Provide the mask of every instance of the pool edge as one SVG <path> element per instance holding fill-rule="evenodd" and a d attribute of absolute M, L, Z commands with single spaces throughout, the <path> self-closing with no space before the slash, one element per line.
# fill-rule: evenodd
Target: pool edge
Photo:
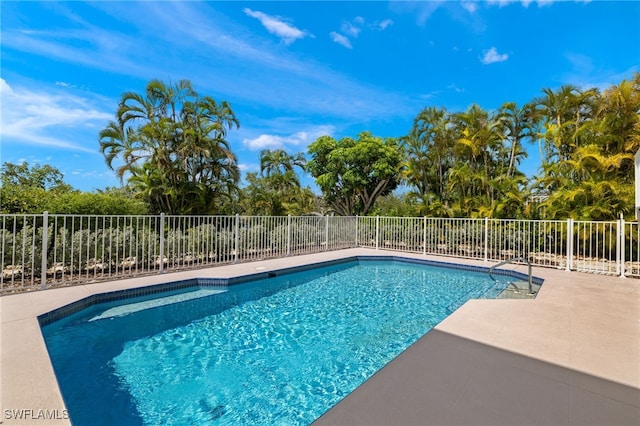
<path fill-rule="evenodd" d="M 349 249 L 340 251 L 224 266 L 201 270 L 175 273 L 103 283 L 98 283 L 82 286 L 48 290 L 20 295 L 3 296 L 0 300 L 2 304 L 2 385 L 0 398 L 2 410 L 20 408 L 64 410 L 62 400 L 41 333 L 37 319 L 38 316 L 83 297 L 87 297 L 102 291 L 113 289 L 144 287 L 166 282 L 169 277 L 191 279 L 208 274 L 227 278 L 279 271 L 297 267 L 316 267 L 320 264 L 335 261 L 345 262 L 358 256 L 377 259 L 394 258 L 405 260 L 427 260 L 442 264 L 453 264 L 441 257 L 365 249 Z M 456 259 L 456 264 L 488 269 L 489 264 L 479 261 Z M 33 353 L 29 358 L 36 364 L 14 362 L 17 354 Z M 13 419 L 3 418 L 5 424 L 42 424 L 42 420 L 17 422 Z M 33 378 L 23 373 L 36 365 L 41 365 L 46 363 Z M 56 391 L 45 391 L 52 376 Z M 31 392 L 20 392 L 19 389 L 35 389 L 42 389 L 42 394 Z M 24 310 L 17 312 L 20 297 L 27 303 L 23 303 Z M 70 424 L 62 419 L 56 420 L 53 424 Z M 25 334 L 19 330 L 18 324 L 25 324 Z M 34 323 L 38 332 L 36 336 L 31 335 Z M 256 273 L 258 266 L 265 268 Z"/>

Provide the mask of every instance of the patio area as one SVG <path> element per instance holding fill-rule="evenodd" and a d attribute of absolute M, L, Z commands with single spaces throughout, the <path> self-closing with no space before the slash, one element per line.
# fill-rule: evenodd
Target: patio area
<path fill-rule="evenodd" d="M 532 274 L 545 280 L 536 300 L 471 300 L 464 305 L 314 423 L 318 425 L 429 425 L 433 424 L 508 425 L 640 425 L 640 280 L 535 267 Z M 64 406 L 37 321 L 38 315 L 93 294 L 197 277 L 231 277 L 356 256 L 396 256 L 489 267 L 494 263 L 361 248 L 356 248 L 181 272 L 9 295 L 0 298 L 1 335 L 1 374 L 0 398 L 3 424 L 71 424 L 65 417 Z M 525 265 L 509 265 L 502 268 L 526 273 Z M 46 419 L 36 418 L 38 414 L 49 415 Z M 18 420 L 18 413 L 28 414 Z"/>

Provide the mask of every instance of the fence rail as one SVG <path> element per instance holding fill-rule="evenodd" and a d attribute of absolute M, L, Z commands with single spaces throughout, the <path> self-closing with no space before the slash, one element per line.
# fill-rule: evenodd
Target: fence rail
<path fill-rule="evenodd" d="M 442 218 L 309 216 L 299 217 L 213 216 L 99 216 L 53 215 L 46 213 L 39 215 L 0 215 L 0 294 L 124 278 L 140 275 L 320 252 L 355 247 L 362 247 L 491 261 L 523 256 L 536 266 L 640 278 L 640 228 L 637 222 L 627 223 L 623 220 L 605 222 L 567 221 L 549 221 Z"/>

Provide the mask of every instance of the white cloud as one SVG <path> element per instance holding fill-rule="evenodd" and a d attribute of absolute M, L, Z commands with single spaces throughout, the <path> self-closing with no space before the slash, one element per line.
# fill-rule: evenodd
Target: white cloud
<path fill-rule="evenodd" d="M 155 71 L 152 67 L 148 66 L 144 57 L 148 50 L 136 50 L 135 46 L 138 41 L 133 37 L 127 36 L 117 32 L 93 26 L 63 31 L 43 30 L 21 30 L 3 29 L 2 38 L 3 45 L 21 51 L 52 58 L 61 61 L 73 63 L 114 72 L 122 73 L 125 69 L 129 75 L 146 76 Z M 83 40 L 82 47 L 74 43 L 78 40 Z"/>
<path fill-rule="evenodd" d="M 21 88 L 12 88 L 4 79 L 0 78 L 0 94 L 3 106 L 0 124 L 0 137 L 5 141 L 14 141 L 27 144 L 62 148 L 71 150 L 98 153 L 97 144 L 93 141 L 91 149 L 70 142 L 71 138 L 65 137 L 79 129 L 90 127 L 97 129 L 112 119 L 113 115 L 96 109 L 88 99 L 65 93 L 61 94 L 42 92 L 36 92 Z"/>
<path fill-rule="evenodd" d="M 331 38 L 334 42 L 339 44 L 349 49 L 353 49 L 351 43 L 349 39 L 343 35 L 336 32 L 331 32 L 330 35 Z"/>
<path fill-rule="evenodd" d="M 384 20 L 376 23 L 377 28 L 380 30 L 384 30 L 390 26 L 393 25 L 394 22 L 390 19 L 386 19 Z"/>
<path fill-rule="evenodd" d="M 517 2 L 519 0 L 488 0 L 487 4 L 492 5 L 498 5 L 499 7 L 503 7 Z M 522 2 L 527 8 L 528 4 L 524 4 L 527 3 L 531 2 L 526 0 Z"/>
<path fill-rule="evenodd" d="M 244 139 L 243 144 L 252 150 L 288 148 L 304 151 L 307 145 L 311 143 L 321 136 L 330 135 L 334 132 L 333 126 L 318 126 L 305 131 L 297 132 L 288 136 L 284 136 L 263 134 L 253 139 Z"/>
<path fill-rule="evenodd" d="M 348 22 L 344 22 L 341 26 L 341 32 L 349 36 L 356 37 L 358 36 L 362 29 L 361 27 L 354 25 L 354 23 Z"/>
<path fill-rule="evenodd" d="M 334 31 L 330 33 L 330 36 L 333 41 L 349 49 L 352 49 L 350 38 L 357 38 L 362 30 L 365 23 L 365 19 L 357 15 L 352 21 L 348 22 L 342 22 L 340 29 L 340 33 Z"/>
<path fill-rule="evenodd" d="M 296 112 L 307 116 L 315 114 L 339 115 L 341 119 L 388 117 L 390 101 L 396 108 L 391 108 L 398 117 L 413 110 L 415 106 L 407 103 L 406 97 L 381 87 L 373 87 L 321 64 L 308 61 L 274 48 L 273 43 L 256 38 L 249 29 L 217 11 L 210 3 L 178 2 L 96 2 L 91 5 L 99 11 L 124 23 L 126 31 L 111 27 L 83 26 L 65 29 L 65 21 L 57 22 L 61 30 L 33 31 L 29 32 L 3 27 L 2 44 L 18 51 L 83 67 L 87 67 L 126 76 L 122 84 L 132 76 L 146 81 L 151 76 L 170 78 L 184 75 L 185 68 L 189 70 L 189 78 L 202 93 L 213 91 L 223 99 L 254 103 Z M 216 62 L 183 56 L 184 52 L 200 52 L 208 58 L 216 58 Z M 141 86 L 135 87 L 123 86 L 121 90 L 144 90 Z M 152 47 L 159 45 L 166 46 L 161 52 Z M 346 48 L 351 48 L 351 41 L 345 37 Z M 153 34 L 153 37 L 138 37 L 137 34 Z M 143 14 L 147 19 L 137 19 Z"/>
<path fill-rule="evenodd" d="M 299 39 L 304 38 L 307 34 L 299 29 L 289 24 L 279 17 L 274 17 L 259 11 L 254 11 L 245 7 L 244 12 L 249 16 L 258 19 L 269 32 L 279 37 L 286 44 L 290 44 Z"/>
<path fill-rule="evenodd" d="M 5 96 L 10 96 L 14 95 L 14 93 L 12 89 L 6 82 L 3 78 L 0 78 L 0 95 L 4 97 Z"/>
<path fill-rule="evenodd" d="M 555 0 L 496 0 L 488 0 L 488 5 L 497 5 L 500 7 L 502 7 L 517 3 L 520 3 L 523 7 L 528 8 L 530 4 L 535 3 L 540 7 L 547 6 L 553 4 Z M 586 0 L 587 2 L 590 0 Z"/>
<path fill-rule="evenodd" d="M 462 3 L 461 1 L 461 6 L 470 13 L 472 14 L 476 12 L 477 10 L 477 3 L 475 2 L 467 1 L 463 1 Z"/>
<path fill-rule="evenodd" d="M 446 4 L 447 0 L 431 0 L 427 1 L 392 1 L 388 3 L 391 10 L 397 13 L 410 14 L 416 17 L 416 21 L 420 26 L 424 25 L 437 9 Z"/>
<path fill-rule="evenodd" d="M 594 69 L 593 60 L 588 56 L 580 54 L 570 52 L 565 54 L 566 58 L 571 65 L 572 69 L 577 72 L 581 72 L 585 75 L 589 75 Z"/>
<path fill-rule="evenodd" d="M 433 99 L 441 93 L 441 91 L 432 91 L 434 92 L 422 94 L 418 95 L 418 98 L 424 100 L 429 100 Z"/>
<path fill-rule="evenodd" d="M 362 30 L 364 26 L 365 22 L 364 18 L 357 16 L 350 22 L 344 22 L 341 26 L 341 32 L 349 36 L 357 37 Z"/>
<path fill-rule="evenodd" d="M 499 62 L 503 62 L 507 60 L 509 56 L 505 53 L 506 54 L 499 54 L 496 48 L 492 47 L 487 51 L 485 53 L 481 60 L 483 64 L 489 64 Z"/>
<path fill-rule="evenodd" d="M 379 31 L 383 31 L 394 23 L 391 19 L 386 19 L 382 21 L 377 21 L 370 23 L 365 23 L 365 19 L 357 15 L 352 21 L 341 23 L 340 32 L 333 31 L 330 34 L 332 41 L 352 50 L 351 38 L 356 38 L 359 36 L 363 29 L 367 29 Z"/>

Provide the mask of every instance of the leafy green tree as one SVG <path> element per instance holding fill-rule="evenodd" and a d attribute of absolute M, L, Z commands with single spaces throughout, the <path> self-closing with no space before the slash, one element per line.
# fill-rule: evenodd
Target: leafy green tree
<path fill-rule="evenodd" d="M 503 148 L 499 122 L 494 115 L 476 105 L 472 105 L 467 111 L 455 114 L 453 119 L 458 137 L 454 147 L 455 161 L 451 169 L 448 184 L 448 191 L 455 195 L 452 205 L 453 216 L 464 216 L 469 217 L 478 215 L 480 208 L 489 206 L 495 202 L 500 196 L 492 182 L 500 173 L 506 161 Z"/>
<path fill-rule="evenodd" d="M 598 90 L 594 89 L 581 90 L 571 85 L 564 85 L 555 91 L 548 88 L 542 89 L 544 96 L 532 100 L 533 116 L 542 124 L 542 131 L 538 136 L 544 143 L 545 150 L 543 160 L 548 163 L 566 160 L 581 142 L 582 126 L 587 125 L 592 120 L 598 95 Z"/>
<path fill-rule="evenodd" d="M 50 201 L 61 194 L 72 191 L 72 187 L 63 181 L 63 174 L 55 167 L 48 165 L 35 165 L 31 166 L 26 162 L 16 164 L 5 162 L 0 169 L 1 174 L 0 201 L 0 212 L 13 214 L 22 213 L 38 214 L 48 210 Z"/>
<path fill-rule="evenodd" d="M 570 142 L 562 145 L 565 149 L 553 161 L 548 158 L 543 163 L 543 175 L 538 178 L 536 184 L 547 195 L 547 199 L 539 205 L 542 215 L 548 218 L 561 218 L 568 217 L 585 220 L 609 220 L 616 219 L 620 213 L 631 217 L 634 207 L 634 154 L 640 147 L 640 88 L 638 82 L 640 74 L 636 74 L 633 81 L 624 81 L 607 89 L 601 94 L 594 89 L 586 91 L 589 96 L 581 96 L 574 100 L 573 131 Z"/>
<path fill-rule="evenodd" d="M 134 198 L 124 189 L 117 189 L 113 188 L 95 193 L 82 192 L 74 189 L 68 184 L 64 182 L 64 175 L 56 168 L 49 165 L 35 165 L 31 167 L 26 163 L 18 165 L 6 163 L 2 167 L 2 186 L 0 190 L 0 213 L 17 213 L 40 214 L 46 211 L 52 214 L 118 215 L 131 214 L 144 214 L 148 211 L 146 205 L 141 201 Z"/>
<path fill-rule="evenodd" d="M 147 200 L 152 213 L 187 214 L 199 214 L 216 213 L 226 201 L 233 198 L 238 189 L 239 172 L 235 155 L 231 152 L 227 138 L 227 131 L 240 126 L 229 104 L 224 101 L 219 103 L 209 96 L 200 96 L 193 88 L 191 82 L 184 80 L 170 86 L 160 80 L 152 80 L 147 87 L 144 95 L 132 92 L 123 93 L 114 121 L 110 122 L 99 134 L 100 147 L 108 166 L 116 171 L 117 176 L 128 183 Z"/>
<path fill-rule="evenodd" d="M 531 138 L 529 107 L 519 108 L 514 103 L 506 103 L 497 113 L 491 113 L 474 104 L 464 112 L 449 114 L 443 109 L 428 107 L 419 113 L 409 134 L 404 140 L 406 156 L 405 181 L 410 188 L 407 194 L 408 201 L 416 210 L 417 214 L 444 217 L 519 217 L 524 214 L 526 179 L 517 167 L 525 153 L 522 145 L 524 140 Z"/>
<path fill-rule="evenodd" d="M 241 190 L 242 195 L 240 204 L 243 214 L 272 216 L 291 215 L 295 216 L 302 215 L 311 214 L 317 211 L 317 201 L 316 197 L 308 187 L 303 188 L 294 185 L 289 187 L 283 192 L 282 182 L 279 178 L 291 172 L 288 171 L 283 175 L 262 176 L 255 172 L 247 173 L 246 178 L 248 184 Z"/>
<path fill-rule="evenodd" d="M 308 169 L 321 189 L 325 200 L 337 214 L 346 216 L 359 215 L 368 215 L 378 197 L 391 193 L 399 184 L 402 172 L 402 152 L 398 140 L 390 138 L 384 139 L 374 136 L 368 132 L 361 132 L 356 139 L 346 137 L 337 141 L 329 136 L 321 136 L 308 147 L 311 159 L 307 165 Z"/>
<path fill-rule="evenodd" d="M 447 175 L 452 166 L 453 158 L 454 134 L 451 130 L 450 116 L 444 108 L 427 107 L 416 116 L 412 129 L 407 137 L 403 138 L 403 146 L 405 153 L 404 179 L 410 186 L 407 196 L 410 203 L 416 205 L 417 213 L 421 215 L 428 215 L 445 216 L 450 200 L 448 191 L 446 191 Z"/>
<path fill-rule="evenodd" d="M 60 193 L 69 191 L 73 188 L 63 181 L 64 176 L 57 168 L 47 164 L 43 165 L 36 164 L 30 167 L 26 161 L 19 164 L 15 164 L 6 162 L 2 165 L 1 172 L 1 180 L 2 186 L 8 186 L 13 185 L 21 187 L 31 187 L 44 189 Z"/>
<path fill-rule="evenodd" d="M 376 201 L 373 209 L 370 214 L 378 216 L 399 217 L 409 217 L 416 216 L 416 210 L 414 206 L 412 206 L 408 200 L 409 198 L 407 194 L 400 194 L 393 193 L 379 197 Z"/>
<path fill-rule="evenodd" d="M 252 215 L 271 216 L 278 216 L 285 215 L 285 209 L 283 205 L 282 200 L 278 193 L 271 187 L 269 179 L 260 176 L 255 172 L 248 172 L 245 177 L 247 184 L 241 191 L 241 209 L 244 214 Z"/>

